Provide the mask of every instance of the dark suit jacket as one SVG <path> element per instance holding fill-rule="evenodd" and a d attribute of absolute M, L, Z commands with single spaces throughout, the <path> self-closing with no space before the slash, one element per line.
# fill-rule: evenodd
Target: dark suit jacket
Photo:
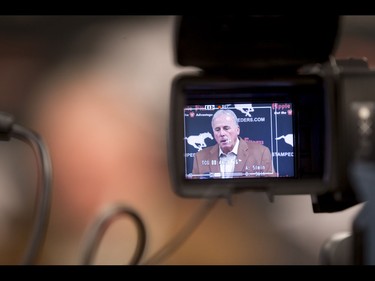
<path fill-rule="evenodd" d="M 234 172 L 247 172 L 252 173 L 269 172 L 274 173 L 272 162 L 272 157 L 269 149 L 265 146 L 254 142 L 246 141 L 239 137 L 239 145 Z M 220 173 L 219 154 L 219 145 L 218 144 L 203 149 L 195 154 L 192 174 L 197 174 Z M 266 176 L 277 176 L 275 174 Z M 257 175 L 248 175 L 253 177 Z"/>

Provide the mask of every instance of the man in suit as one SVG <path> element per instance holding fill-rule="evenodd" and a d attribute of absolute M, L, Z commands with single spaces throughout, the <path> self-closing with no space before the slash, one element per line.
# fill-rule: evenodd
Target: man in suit
<path fill-rule="evenodd" d="M 232 110 L 220 109 L 213 116 L 211 123 L 215 139 L 217 143 L 213 146 L 205 148 L 195 154 L 192 175 L 194 177 L 203 178 L 207 177 L 220 178 L 247 177 L 257 177 L 262 176 L 273 177 L 277 176 L 273 168 L 272 157 L 269 149 L 265 146 L 258 143 L 243 140 L 240 136 L 240 128 L 238 124 L 237 117 Z"/>

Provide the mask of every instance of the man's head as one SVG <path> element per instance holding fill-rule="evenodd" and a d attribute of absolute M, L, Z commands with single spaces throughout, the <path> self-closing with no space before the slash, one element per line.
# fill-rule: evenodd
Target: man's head
<path fill-rule="evenodd" d="M 232 110 L 225 110 L 221 109 L 216 112 L 213 117 L 211 123 L 214 134 L 215 139 L 224 153 L 227 153 L 231 151 L 235 145 L 238 138 L 239 132 L 240 134 L 240 129 L 238 124 L 237 117 Z"/>

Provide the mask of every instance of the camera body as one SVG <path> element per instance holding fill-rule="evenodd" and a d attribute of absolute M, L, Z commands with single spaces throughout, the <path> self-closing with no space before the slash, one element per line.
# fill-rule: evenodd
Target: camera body
<path fill-rule="evenodd" d="M 193 65 L 203 69 L 197 73 L 179 75 L 173 81 L 171 93 L 169 150 L 170 171 L 176 194 L 185 197 L 225 197 L 233 193 L 248 191 L 259 191 L 274 195 L 311 194 L 314 212 L 330 212 L 342 210 L 359 202 L 348 174 L 349 165 L 358 159 L 372 161 L 375 156 L 373 146 L 374 140 L 373 125 L 375 121 L 375 98 L 372 93 L 375 83 L 374 73 L 367 66 L 366 61 L 353 59 L 338 61 L 329 58 L 336 38 L 339 25 L 339 17 L 327 17 L 318 23 L 325 25 L 319 36 L 311 31 L 318 25 L 305 18 L 260 16 L 224 17 L 209 18 L 183 17 L 179 21 L 176 45 L 177 62 L 181 65 Z M 262 144 L 270 150 L 275 173 L 269 174 L 262 171 L 262 166 L 247 167 L 223 179 L 218 169 L 221 159 L 210 158 L 197 160 L 210 172 L 195 175 L 192 170 L 196 152 L 216 144 L 211 123 L 212 115 L 220 109 L 231 109 L 237 116 L 241 139 Z M 320 44 L 315 44 L 319 37 Z"/>

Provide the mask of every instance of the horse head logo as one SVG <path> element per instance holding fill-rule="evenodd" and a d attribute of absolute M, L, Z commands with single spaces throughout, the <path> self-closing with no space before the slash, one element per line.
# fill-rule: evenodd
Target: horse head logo
<path fill-rule="evenodd" d="M 288 144 L 293 147 L 293 134 L 286 134 L 288 135 L 283 135 L 276 138 L 274 139 L 278 140 L 282 139 L 284 140 L 286 144 Z"/>
<path fill-rule="evenodd" d="M 195 148 L 199 151 L 203 149 L 204 147 L 208 147 L 207 146 L 205 142 L 205 139 L 208 138 L 212 140 L 213 138 L 210 132 L 205 132 L 198 135 L 192 135 L 184 139 L 188 140 L 187 141 L 187 143 Z"/>

